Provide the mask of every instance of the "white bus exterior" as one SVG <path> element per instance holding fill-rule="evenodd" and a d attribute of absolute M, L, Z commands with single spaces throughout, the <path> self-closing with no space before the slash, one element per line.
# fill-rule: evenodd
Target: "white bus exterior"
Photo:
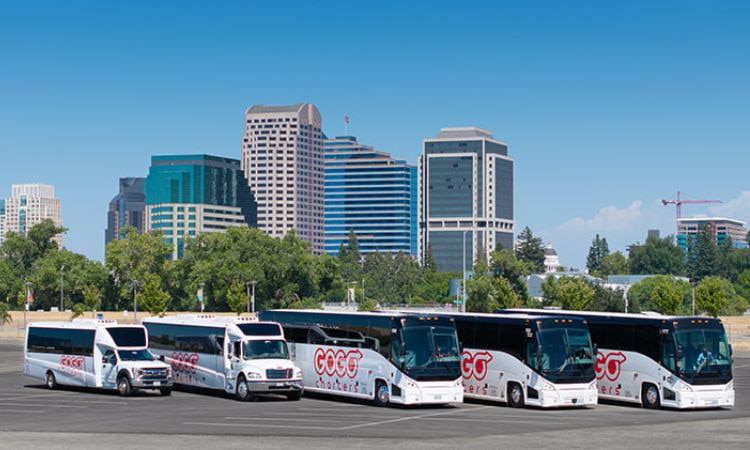
<path fill-rule="evenodd" d="M 149 332 L 149 347 L 152 352 L 170 364 L 173 370 L 173 379 L 176 384 L 223 390 L 234 395 L 239 401 L 250 401 L 258 394 L 281 394 L 292 400 L 298 400 L 303 392 L 301 371 L 290 359 L 288 348 L 279 323 L 261 322 L 249 317 L 224 317 L 205 314 L 143 319 L 143 324 Z"/>
<path fill-rule="evenodd" d="M 112 389 L 116 389 L 121 396 L 130 395 L 133 389 L 158 389 L 164 395 L 172 394 L 171 368 L 166 364 L 155 359 L 147 349 L 147 333 L 144 327 L 137 325 L 119 325 L 114 321 L 78 319 L 71 322 L 37 322 L 29 324 L 26 331 L 24 373 L 31 377 L 44 380 L 48 388 L 54 389 L 59 385 Z"/>
<path fill-rule="evenodd" d="M 260 312 L 260 319 L 281 322 L 291 347 L 294 360 L 302 367 L 304 384 L 306 391 L 372 400 L 380 407 L 390 403 L 412 405 L 461 403 L 463 399 L 460 366 L 460 348 L 452 319 L 433 315 L 419 315 L 333 312 L 314 310 L 273 310 Z"/>
<path fill-rule="evenodd" d="M 732 351 L 723 326 L 719 319 L 700 317 L 676 317 L 657 315 L 569 311 L 521 310 L 538 314 L 578 316 L 587 320 L 593 341 L 598 347 L 596 367 L 599 395 L 602 399 L 642 404 L 646 408 L 666 407 L 679 409 L 729 407 L 734 406 L 735 396 L 732 369 Z M 518 310 L 507 310 L 512 314 Z"/>
<path fill-rule="evenodd" d="M 597 403 L 597 391 L 594 367 L 595 355 L 586 321 L 576 317 L 562 317 L 556 318 L 523 314 L 504 315 L 473 313 L 446 314 L 455 319 L 459 339 L 463 345 L 462 370 L 465 398 L 504 402 L 513 407 L 528 405 L 545 408 L 553 407 L 593 406 Z"/>

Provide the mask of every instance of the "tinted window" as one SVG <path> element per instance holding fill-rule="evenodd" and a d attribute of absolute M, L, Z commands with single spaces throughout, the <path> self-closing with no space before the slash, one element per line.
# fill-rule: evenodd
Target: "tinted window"
<path fill-rule="evenodd" d="M 115 342 L 118 347 L 144 347 L 148 344 L 146 342 L 145 329 L 138 327 L 114 327 L 110 328 L 107 328 L 107 330 Z"/>
<path fill-rule="evenodd" d="M 288 327 L 283 327 L 285 339 L 288 342 L 299 342 L 303 343 L 307 342 L 307 338 L 308 328 L 300 326 L 286 326 Z"/>
<path fill-rule="evenodd" d="M 30 327 L 27 346 L 27 351 L 32 352 L 86 356 L 93 356 L 93 350 L 95 331 L 91 330 L 74 329 L 52 328 Z"/>
<path fill-rule="evenodd" d="M 499 346 L 501 351 L 511 354 L 519 359 L 524 360 L 526 339 L 525 334 L 525 324 L 520 324 L 502 323 L 499 328 Z"/>
<path fill-rule="evenodd" d="M 465 318 L 461 317 L 456 317 L 456 327 L 459 341 L 463 344 L 464 348 L 477 348 L 475 340 L 475 324 L 473 320 L 469 320 Z"/>
<path fill-rule="evenodd" d="M 277 324 L 267 323 L 245 323 L 237 325 L 240 330 L 247 336 L 277 336 L 282 334 L 281 328 Z"/>
<path fill-rule="evenodd" d="M 497 323 L 478 321 L 476 322 L 475 341 L 476 341 L 475 348 L 487 350 L 500 350 L 501 346 L 499 343 L 499 332 L 501 327 L 506 326 Z"/>
<path fill-rule="evenodd" d="M 149 348 L 209 354 L 222 354 L 222 347 L 224 332 L 224 328 L 185 325 L 161 324 L 145 322 L 144 324 L 149 333 Z"/>

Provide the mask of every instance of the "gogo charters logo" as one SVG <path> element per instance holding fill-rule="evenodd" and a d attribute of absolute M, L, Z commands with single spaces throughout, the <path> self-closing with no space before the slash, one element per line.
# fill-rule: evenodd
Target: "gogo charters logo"
<path fill-rule="evenodd" d="M 473 354 L 465 350 L 462 355 L 462 374 L 464 379 L 474 378 L 475 380 L 480 381 L 484 379 L 488 372 L 488 363 L 493 360 L 492 355 L 486 351 L 477 352 Z"/>
<path fill-rule="evenodd" d="M 618 351 L 619 352 L 611 352 L 605 355 L 601 352 L 599 352 L 596 359 L 595 370 L 597 379 L 600 380 L 606 377 L 607 380 L 614 382 L 619 378 L 622 370 L 622 365 L 627 359 L 623 353 Z"/>
<path fill-rule="evenodd" d="M 359 362 L 364 357 L 360 350 L 352 350 L 346 351 L 339 349 L 328 349 L 318 348 L 314 354 L 314 367 L 317 374 L 320 375 L 337 376 L 342 377 L 347 376 L 352 379 L 356 377 L 359 367 Z"/>
<path fill-rule="evenodd" d="M 63 355 L 60 359 L 60 369 L 64 372 L 74 375 L 83 370 L 84 366 L 84 356 L 79 356 Z"/>
<path fill-rule="evenodd" d="M 190 374 L 194 374 L 196 371 L 196 367 L 200 356 L 196 353 L 174 352 L 172 353 L 171 368 L 176 372 Z"/>

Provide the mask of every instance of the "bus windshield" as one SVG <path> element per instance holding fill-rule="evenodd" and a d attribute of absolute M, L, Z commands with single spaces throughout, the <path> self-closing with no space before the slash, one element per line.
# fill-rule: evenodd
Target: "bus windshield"
<path fill-rule="evenodd" d="M 289 359 L 289 354 L 286 342 L 282 340 L 253 340 L 243 342 L 243 357 L 245 360 L 256 359 Z"/>
<path fill-rule="evenodd" d="M 140 350 L 119 350 L 117 351 L 120 361 L 153 361 L 155 357 L 147 350 L 144 349 Z"/>
<path fill-rule="evenodd" d="M 537 336 L 541 355 L 537 354 L 538 349 L 533 348 L 533 343 L 529 351 L 529 365 L 541 373 L 552 382 L 561 383 L 570 383 L 591 381 L 594 377 L 594 357 L 592 344 L 588 330 L 584 328 L 562 327 L 540 329 Z"/>
<path fill-rule="evenodd" d="M 440 326 L 423 326 L 405 326 L 401 331 L 402 336 L 403 348 L 397 353 L 400 365 L 406 374 L 418 381 L 441 380 L 451 380 L 460 377 L 460 365 L 461 357 L 455 328 Z"/>
<path fill-rule="evenodd" d="M 675 341 L 677 345 L 678 367 L 679 375 L 693 382 L 701 379 L 705 380 L 721 378 L 731 378 L 731 356 L 729 344 L 724 330 L 719 328 L 695 328 L 691 329 L 679 329 L 674 332 Z"/>

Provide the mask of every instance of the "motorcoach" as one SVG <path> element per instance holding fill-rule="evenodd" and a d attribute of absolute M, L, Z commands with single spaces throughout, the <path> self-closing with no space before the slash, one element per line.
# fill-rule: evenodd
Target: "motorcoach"
<path fill-rule="evenodd" d="M 303 392 L 301 371 L 291 360 L 287 344 L 279 323 L 261 322 L 249 317 L 223 317 L 205 314 L 143 319 L 143 324 L 149 332 L 149 349 L 172 366 L 173 381 L 178 384 L 221 390 L 234 395 L 240 401 L 250 401 L 258 394 L 281 394 L 292 400 L 298 400 Z"/>
<path fill-rule="evenodd" d="M 172 390 L 171 370 L 168 365 L 156 359 L 147 349 L 147 333 L 145 327 L 138 325 L 118 325 L 116 321 L 106 320 L 78 319 L 69 322 L 36 322 L 28 325 L 25 344 L 24 373 L 31 377 L 44 380 L 48 388 L 54 389 L 61 385 L 110 389 L 116 389 L 121 396 L 128 396 L 136 389 L 146 389 L 159 390 L 162 395 L 170 395 Z"/>
<path fill-rule="evenodd" d="M 656 314 L 635 314 L 548 310 L 505 310 L 497 312 L 515 314 L 519 312 L 552 316 L 576 316 L 586 320 L 594 343 L 599 347 L 595 365 L 599 398 L 634 403 L 638 403 L 648 408 L 668 407 L 681 409 L 694 408 L 730 407 L 734 405 L 735 396 L 732 369 L 732 351 L 721 320 L 703 317 L 675 317 Z"/>
<path fill-rule="evenodd" d="M 306 391 L 372 400 L 377 405 L 384 406 L 390 403 L 411 405 L 422 404 L 445 404 L 462 402 L 463 398 L 460 365 L 460 348 L 453 319 L 430 314 L 416 315 L 395 313 L 389 314 L 321 311 L 317 310 L 272 310 L 260 312 L 260 318 L 281 323 L 290 346 L 293 359 L 302 368 L 304 385 Z"/>
<path fill-rule="evenodd" d="M 553 407 L 591 406 L 597 404 L 597 393 L 594 366 L 596 353 L 591 341 L 586 320 L 571 316 L 554 317 L 522 314 L 445 313 L 455 320 L 459 340 L 463 345 L 462 362 L 461 366 L 464 386 L 464 397 L 506 403 L 513 408 L 528 405 L 545 408 Z"/>

